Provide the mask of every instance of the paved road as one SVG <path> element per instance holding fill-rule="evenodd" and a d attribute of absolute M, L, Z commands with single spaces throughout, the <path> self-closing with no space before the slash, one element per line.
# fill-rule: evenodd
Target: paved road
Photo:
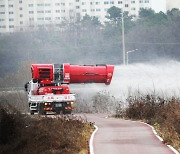
<path fill-rule="evenodd" d="M 138 122 L 134 122 L 126 120 L 123 120 L 111 118 L 105 118 L 106 115 L 98 114 L 85 114 L 80 116 L 87 118 L 88 121 L 95 122 L 99 129 L 98 130 L 94 137 L 93 145 L 95 154 L 175 154 L 165 145 L 153 134 L 152 129 L 148 126 L 142 123 Z"/>

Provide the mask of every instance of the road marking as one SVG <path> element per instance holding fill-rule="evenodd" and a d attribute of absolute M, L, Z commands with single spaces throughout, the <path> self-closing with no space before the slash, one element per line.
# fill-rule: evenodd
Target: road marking
<path fill-rule="evenodd" d="M 166 145 L 176 154 L 180 154 L 179 153 L 175 148 L 170 145 Z"/>
<path fill-rule="evenodd" d="M 152 130 L 155 136 L 162 142 L 163 142 L 163 139 L 159 136 L 154 127 L 144 122 L 139 122 L 142 123 L 150 127 L 151 127 Z M 179 153 L 175 148 L 170 145 L 166 145 L 165 143 L 166 146 L 172 150 L 175 154 L 179 154 Z"/>
<path fill-rule="evenodd" d="M 95 133 L 98 131 L 98 127 L 95 125 L 94 124 L 95 129 L 92 134 L 90 140 L 89 147 L 90 145 L 90 154 L 94 154 L 93 141 Z"/>

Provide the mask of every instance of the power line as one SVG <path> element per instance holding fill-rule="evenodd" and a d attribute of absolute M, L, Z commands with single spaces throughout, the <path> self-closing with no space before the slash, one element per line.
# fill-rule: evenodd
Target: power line
<path fill-rule="evenodd" d="M 162 44 L 174 45 L 178 44 L 179 46 L 180 43 L 176 42 L 177 43 L 172 42 L 168 42 L 164 43 L 160 42 L 162 43 L 158 42 L 157 43 L 151 42 L 127 42 L 125 43 L 132 44 L 153 44 L 164 45 Z"/>

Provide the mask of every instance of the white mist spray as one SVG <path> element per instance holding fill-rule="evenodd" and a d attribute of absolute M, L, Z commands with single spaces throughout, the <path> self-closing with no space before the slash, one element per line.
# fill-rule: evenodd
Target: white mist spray
<path fill-rule="evenodd" d="M 121 100 L 124 102 L 126 98 L 130 95 L 134 96 L 138 93 L 143 94 L 153 94 L 164 97 L 173 97 L 171 96 L 177 97 L 180 93 L 180 62 L 173 61 L 169 61 L 167 62 L 152 64 L 138 64 L 128 65 L 124 66 L 124 65 L 115 66 L 115 68 L 113 78 L 110 86 L 106 86 L 101 84 L 90 84 L 74 85 L 70 86 L 73 93 L 78 93 L 80 96 L 86 98 L 84 99 L 92 98 L 97 92 L 106 91 L 108 92 L 116 98 Z"/>

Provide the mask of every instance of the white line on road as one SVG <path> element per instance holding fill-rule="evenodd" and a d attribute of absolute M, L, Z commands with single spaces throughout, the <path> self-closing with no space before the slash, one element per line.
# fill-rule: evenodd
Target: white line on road
<path fill-rule="evenodd" d="M 89 147 L 90 145 L 90 154 L 94 154 L 93 141 L 95 133 L 98 131 L 98 127 L 95 125 L 94 124 L 95 129 L 92 134 L 90 140 Z"/>
<path fill-rule="evenodd" d="M 163 139 L 159 136 L 154 127 L 144 122 L 139 122 L 142 123 L 150 127 L 151 127 L 152 130 L 155 136 L 162 142 L 163 142 Z M 166 146 L 172 150 L 175 154 L 179 154 L 179 153 L 175 148 L 170 145 L 166 145 L 165 143 Z"/>

